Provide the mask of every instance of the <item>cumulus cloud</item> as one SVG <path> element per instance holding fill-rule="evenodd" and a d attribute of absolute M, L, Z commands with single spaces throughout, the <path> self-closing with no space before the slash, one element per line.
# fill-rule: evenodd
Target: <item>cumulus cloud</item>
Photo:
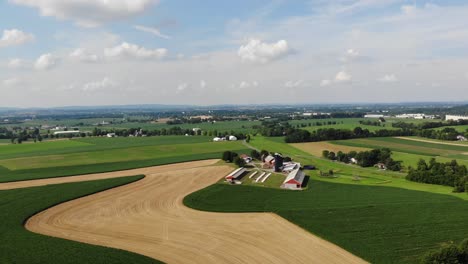
<path fill-rule="evenodd" d="M 104 53 L 106 57 L 122 58 L 126 57 L 127 58 L 150 59 L 161 59 L 165 57 L 168 53 L 167 49 L 159 48 L 161 49 L 148 49 L 141 47 L 137 45 L 124 42 L 122 44 L 112 48 L 105 49 Z"/>
<path fill-rule="evenodd" d="M 378 81 L 383 82 L 389 83 L 390 82 L 397 82 L 398 80 L 398 79 L 395 74 L 387 74 L 382 77 L 378 79 Z"/>
<path fill-rule="evenodd" d="M 36 61 L 34 65 L 35 69 L 40 70 L 47 70 L 51 69 L 57 65 L 58 63 L 58 58 L 49 53 L 48 54 L 44 54 L 39 57 Z"/>
<path fill-rule="evenodd" d="M 10 30 L 4 30 L 2 36 L 0 40 L 0 48 L 5 47 L 21 45 L 34 40 L 35 38 L 33 34 L 23 32 L 23 31 L 16 29 L 12 29 Z"/>
<path fill-rule="evenodd" d="M 404 5 L 402 6 L 401 7 L 401 11 L 404 13 L 402 14 L 409 15 L 414 14 L 416 12 L 417 8 L 415 5 Z"/>
<path fill-rule="evenodd" d="M 281 40 L 275 43 L 266 43 L 261 41 L 257 39 L 251 39 L 247 44 L 240 47 L 238 51 L 239 57 L 244 61 L 248 62 L 263 63 L 267 63 L 274 60 L 281 58 L 291 53 L 291 49 L 288 44 L 286 40 Z"/>
<path fill-rule="evenodd" d="M 176 91 L 176 93 L 180 93 L 186 90 L 189 86 L 189 84 L 187 83 L 182 83 L 178 85 Z"/>
<path fill-rule="evenodd" d="M 13 69 L 20 69 L 25 67 L 26 66 L 26 62 L 18 58 L 13 58 L 15 59 L 11 59 L 8 63 L 8 68 Z"/>
<path fill-rule="evenodd" d="M 320 84 L 321 87 L 325 87 L 331 85 L 332 82 L 330 80 L 326 79 L 325 79 L 321 81 Z"/>
<path fill-rule="evenodd" d="M 285 82 L 284 86 L 287 88 L 293 88 L 301 86 L 304 82 L 303 80 L 299 80 L 293 81 L 290 80 L 290 81 Z"/>
<path fill-rule="evenodd" d="M 82 0 L 10 0 L 11 2 L 16 4 L 34 8 L 37 8 L 42 16 L 46 16 L 55 17 L 62 20 L 70 20 L 75 21 L 77 25 L 88 27 L 94 27 L 103 23 L 120 20 L 140 14 L 146 10 L 153 4 L 158 3 L 158 0 Z"/>
<path fill-rule="evenodd" d="M 110 78 L 106 77 L 101 80 L 87 83 L 82 86 L 82 90 L 84 91 L 91 92 L 108 88 L 111 88 L 117 86 L 117 83 L 111 80 Z"/>
<path fill-rule="evenodd" d="M 152 34 L 152 35 L 165 39 L 170 39 L 171 37 L 167 35 L 163 34 L 159 31 L 159 29 L 152 27 L 148 27 L 139 25 L 135 25 L 134 27 L 136 30 Z"/>
<path fill-rule="evenodd" d="M 76 49 L 68 55 L 72 58 L 83 62 L 87 62 L 91 63 L 96 62 L 99 60 L 98 56 L 95 54 L 90 53 L 83 49 L 81 48 L 77 48 L 79 49 Z"/>
<path fill-rule="evenodd" d="M 205 87 L 206 89 L 207 84 L 205 80 L 201 80 L 200 83 L 200 88 L 204 89 Z"/>
<path fill-rule="evenodd" d="M 12 87 L 10 86 L 15 86 L 21 83 L 21 80 L 18 78 L 13 77 L 15 78 L 11 78 L 3 80 L 2 83 L 5 86 L 7 86 Z"/>
<path fill-rule="evenodd" d="M 352 80 L 352 75 L 344 71 L 341 71 L 337 73 L 335 77 L 335 82 L 340 83 L 348 82 Z"/>
<path fill-rule="evenodd" d="M 352 49 L 348 49 L 346 53 L 347 56 L 350 57 L 355 58 L 353 57 L 357 57 L 361 54 L 356 50 Z"/>
<path fill-rule="evenodd" d="M 240 83 L 238 87 L 242 89 L 248 88 L 252 88 L 260 86 L 258 85 L 260 84 L 256 81 L 251 82 L 243 81 L 241 82 Z"/>

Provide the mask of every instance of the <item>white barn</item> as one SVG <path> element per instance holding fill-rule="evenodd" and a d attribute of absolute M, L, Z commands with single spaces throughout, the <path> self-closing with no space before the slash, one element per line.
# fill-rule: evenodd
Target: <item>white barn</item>
<path fill-rule="evenodd" d="M 297 190 L 301 190 L 301 187 L 303 183 L 305 176 L 305 175 L 303 171 L 299 169 L 295 169 L 297 170 L 294 170 L 287 176 L 285 180 L 281 186 L 281 188 L 286 189 Z"/>
<path fill-rule="evenodd" d="M 240 168 L 239 168 L 235 170 L 225 177 L 225 178 L 228 182 L 232 182 L 241 176 L 246 170 L 246 169 L 242 167 Z"/>

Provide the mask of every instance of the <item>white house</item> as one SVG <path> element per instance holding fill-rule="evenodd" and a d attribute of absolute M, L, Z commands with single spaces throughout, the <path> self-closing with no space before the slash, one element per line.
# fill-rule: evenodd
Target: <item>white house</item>
<path fill-rule="evenodd" d="M 214 143 L 215 142 L 219 142 L 224 140 L 223 139 L 218 137 L 217 137 L 213 138 Z"/>
<path fill-rule="evenodd" d="M 110 138 L 116 137 L 116 134 L 114 133 L 109 133 L 106 135 L 109 139 Z"/>
<path fill-rule="evenodd" d="M 301 187 L 303 183 L 305 176 L 304 172 L 299 169 L 295 169 L 297 170 L 294 170 L 287 176 L 285 180 L 281 186 L 281 188 L 286 189 L 297 190 L 301 190 Z"/>
<path fill-rule="evenodd" d="M 246 169 L 242 167 L 240 168 L 239 168 L 235 170 L 225 177 L 225 178 L 228 182 L 232 182 L 241 176 L 246 170 Z"/>
<path fill-rule="evenodd" d="M 229 141 L 237 141 L 238 140 L 237 137 L 233 136 L 232 134 L 230 137 L 229 135 Z"/>

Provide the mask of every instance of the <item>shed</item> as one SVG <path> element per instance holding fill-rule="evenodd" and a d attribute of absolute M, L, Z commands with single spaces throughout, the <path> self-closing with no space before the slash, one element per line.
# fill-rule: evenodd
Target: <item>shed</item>
<path fill-rule="evenodd" d="M 235 170 L 225 177 L 226 180 L 230 182 L 232 182 L 241 176 L 246 170 L 246 169 L 242 167 L 240 168 L 239 168 Z"/>
<path fill-rule="evenodd" d="M 303 183 L 305 176 L 305 175 L 302 170 L 298 169 L 297 169 L 289 173 L 289 174 L 281 186 L 281 188 L 288 189 L 297 190 L 301 190 L 301 187 Z"/>

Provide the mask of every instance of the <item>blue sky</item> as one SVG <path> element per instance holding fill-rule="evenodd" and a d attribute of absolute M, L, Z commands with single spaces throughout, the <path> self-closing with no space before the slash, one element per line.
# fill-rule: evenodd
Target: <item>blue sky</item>
<path fill-rule="evenodd" d="M 459 0 L 439 1 L 362 0 L 311 1 L 261 0 L 241 1 L 97 0 L 10 0 L 0 2 L 0 62 L 0 106 L 38 106 L 161 103 L 179 104 L 262 103 L 391 102 L 414 101 L 468 101 L 468 2 Z"/>

